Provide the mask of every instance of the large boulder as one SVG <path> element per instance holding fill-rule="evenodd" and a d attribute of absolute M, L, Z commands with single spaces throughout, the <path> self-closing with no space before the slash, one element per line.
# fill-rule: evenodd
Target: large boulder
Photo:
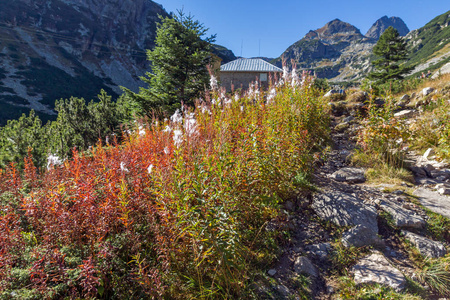
<path fill-rule="evenodd" d="M 357 247 L 369 246 L 370 245 L 374 246 L 381 245 L 382 241 L 373 230 L 373 229 L 366 227 L 362 225 L 357 225 L 344 233 L 341 240 L 343 245 L 348 248 L 352 246 Z"/>
<path fill-rule="evenodd" d="M 378 284 L 386 286 L 398 291 L 403 290 L 406 284 L 406 279 L 404 275 L 397 269 L 391 266 L 385 257 L 380 253 L 380 252 L 376 252 L 360 260 L 351 270 L 354 275 L 354 277 L 356 284 Z"/>
<path fill-rule="evenodd" d="M 385 211 L 391 215 L 396 227 L 405 228 L 423 228 L 426 224 L 425 220 L 413 211 L 408 209 L 406 209 L 394 202 L 389 200 L 380 200 L 380 207 Z"/>
<path fill-rule="evenodd" d="M 333 173 L 330 177 L 337 181 L 341 182 L 356 183 L 361 183 L 366 181 L 365 174 L 365 170 L 361 168 L 343 168 Z"/>
<path fill-rule="evenodd" d="M 326 193 L 318 193 L 313 196 L 313 202 L 311 206 L 318 216 L 324 220 L 332 222 L 339 226 L 355 226 L 360 225 L 372 229 L 375 234 L 378 234 L 377 211 L 373 205 L 367 204 L 361 199 L 345 193 L 337 191 L 330 191 Z"/>
<path fill-rule="evenodd" d="M 317 269 L 312 263 L 309 258 L 305 256 L 301 256 L 296 259 L 294 263 L 294 271 L 298 274 L 304 274 L 308 275 L 312 277 L 316 277 L 320 274 L 319 273 Z"/>
<path fill-rule="evenodd" d="M 436 241 L 431 240 L 427 238 L 408 231 L 402 231 L 406 239 L 408 240 L 418 249 L 422 256 L 429 258 L 434 258 L 443 257 L 447 252 L 444 244 Z"/>

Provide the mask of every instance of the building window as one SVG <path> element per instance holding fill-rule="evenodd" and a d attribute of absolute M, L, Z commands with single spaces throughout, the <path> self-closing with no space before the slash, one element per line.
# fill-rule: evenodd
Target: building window
<path fill-rule="evenodd" d="M 267 73 L 260 73 L 260 81 L 262 82 L 266 82 L 267 80 Z"/>

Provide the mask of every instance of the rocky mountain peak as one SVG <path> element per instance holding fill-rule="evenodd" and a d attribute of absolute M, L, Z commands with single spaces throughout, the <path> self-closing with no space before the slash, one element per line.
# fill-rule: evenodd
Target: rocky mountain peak
<path fill-rule="evenodd" d="M 398 17 L 392 17 L 388 18 L 387 16 L 383 16 L 383 17 L 377 20 L 368 31 L 365 36 L 372 39 L 378 40 L 381 35 L 387 28 L 391 26 L 397 30 L 401 36 L 406 36 L 410 31 L 409 29 L 402 19 Z"/>
<path fill-rule="evenodd" d="M 363 36 L 358 28 L 348 23 L 342 21 L 338 19 L 334 19 L 326 24 L 322 27 L 316 30 L 309 32 L 305 37 L 305 39 L 313 40 L 314 39 L 318 39 L 323 42 L 333 44 L 345 41 L 347 42 L 363 38 Z"/>

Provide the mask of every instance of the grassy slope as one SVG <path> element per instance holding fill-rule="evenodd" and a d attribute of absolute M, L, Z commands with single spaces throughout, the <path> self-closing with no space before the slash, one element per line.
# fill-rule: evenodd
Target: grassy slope
<path fill-rule="evenodd" d="M 427 61 L 438 53 L 450 43 L 450 22 L 450 10 L 432 20 L 423 27 L 417 30 L 417 36 L 408 44 L 410 44 L 409 48 L 411 52 L 407 65 L 413 66 Z M 413 43 L 418 41 L 421 41 L 413 47 Z"/>

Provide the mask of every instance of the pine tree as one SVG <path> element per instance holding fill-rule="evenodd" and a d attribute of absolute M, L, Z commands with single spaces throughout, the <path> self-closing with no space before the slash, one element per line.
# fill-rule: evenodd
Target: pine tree
<path fill-rule="evenodd" d="M 182 103 L 186 105 L 193 105 L 194 100 L 199 97 L 209 86 L 209 78 L 206 66 L 211 63 L 212 59 L 210 45 L 215 41 L 215 35 L 202 39 L 207 31 L 201 23 L 180 11 L 173 18 L 165 17 L 157 27 L 156 47 L 152 50 L 147 52 L 147 56 L 151 63 L 152 73 L 147 73 L 147 77 L 140 78 L 148 84 L 150 88 L 141 88 L 138 94 L 123 88 L 128 96 L 147 114 L 155 110 L 171 112 L 180 107 Z"/>
<path fill-rule="evenodd" d="M 401 65 L 402 61 L 406 59 L 408 54 L 405 41 L 400 36 L 397 30 L 391 26 L 384 31 L 373 50 L 374 54 L 380 58 L 376 60 L 372 63 L 377 71 L 372 72 L 368 75 L 370 80 L 374 80 L 378 83 L 384 83 L 390 80 L 402 79 L 404 74 L 410 71 L 411 69 Z"/>

